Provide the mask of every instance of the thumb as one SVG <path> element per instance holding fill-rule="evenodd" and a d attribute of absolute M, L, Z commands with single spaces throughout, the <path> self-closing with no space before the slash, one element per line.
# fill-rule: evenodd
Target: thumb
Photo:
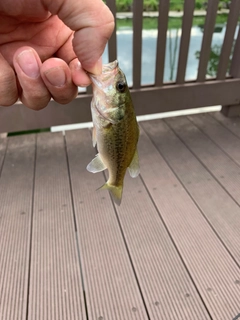
<path fill-rule="evenodd" d="M 104 4 L 102 0 L 42 0 L 43 4 L 52 14 L 56 15 L 70 28 L 74 31 L 73 48 L 83 68 L 89 72 L 96 74 L 101 73 L 101 63 L 100 57 L 101 57 L 107 42 L 113 32 L 114 26 L 114 19 L 112 14 L 108 7 Z"/>

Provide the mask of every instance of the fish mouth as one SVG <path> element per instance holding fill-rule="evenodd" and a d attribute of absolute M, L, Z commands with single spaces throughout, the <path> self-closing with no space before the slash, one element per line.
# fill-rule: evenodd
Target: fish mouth
<path fill-rule="evenodd" d="M 90 77 L 92 81 L 93 89 L 93 97 L 95 96 L 94 106 L 99 115 L 110 123 L 115 124 L 116 122 L 106 116 L 99 106 L 98 101 L 98 99 L 104 100 L 106 99 L 106 97 L 108 90 L 111 90 L 114 85 L 114 79 L 116 75 L 119 71 L 118 65 L 118 61 L 116 60 L 114 61 L 103 65 L 102 69 L 102 73 L 99 75 L 89 74 Z M 97 100 L 96 98 L 97 96 L 98 98 Z"/>
<path fill-rule="evenodd" d="M 95 85 L 100 88 L 107 86 L 118 72 L 119 68 L 118 67 L 118 61 L 116 60 L 114 61 L 103 65 L 102 69 L 102 73 L 100 75 L 96 75 L 89 73 L 89 75 L 92 81 L 93 85 Z"/>
<path fill-rule="evenodd" d="M 103 65 L 102 73 L 105 74 L 109 72 L 111 72 L 118 67 L 118 60 L 116 60 L 107 64 Z"/>

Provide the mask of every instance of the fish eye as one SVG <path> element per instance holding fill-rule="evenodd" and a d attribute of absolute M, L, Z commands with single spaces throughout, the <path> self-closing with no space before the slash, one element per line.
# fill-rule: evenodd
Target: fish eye
<path fill-rule="evenodd" d="M 126 87 L 126 83 L 122 82 L 117 82 L 116 87 L 117 90 L 121 93 L 125 92 Z"/>

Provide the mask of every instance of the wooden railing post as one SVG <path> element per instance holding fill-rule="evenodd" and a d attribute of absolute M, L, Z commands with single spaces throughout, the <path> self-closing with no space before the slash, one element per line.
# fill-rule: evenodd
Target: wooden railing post
<path fill-rule="evenodd" d="M 240 27 L 239 29 L 238 36 L 236 41 L 230 69 L 230 75 L 234 78 L 240 78 L 240 65 L 239 61 L 240 53 Z M 239 99 L 236 99 L 236 104 L 232 105 L 230 105 L 222 106 L 222 112 L 225 116 L 229 117 L 233 117 L 240 116 L 240 103 Z"/>
<path fill-rule="evenodd" d="M 240 78 L 240 64 L 239 60 L 240 54 L 240 28 L 239 26 L 238 36 L 235 45 L 230 68 L 230 76 L 234 78 Z M 225 116 L 229 117 L 233 117 L 240 116 L 240 100 L 236 98 L 236 104 L 232 105 L 226 105 L 222 106 L 222 112 Z M 231 11 L 235 13 L 234 16 L 238 19 L 240 7 L 240 3 L 236 0 L 231 2 L 231 6 L 234 6 Z M 232 21 L 229 17 L 228 21 L 231 23 Z M 234 31 L 234 27 L 232 32 L 233 33 Z"/>

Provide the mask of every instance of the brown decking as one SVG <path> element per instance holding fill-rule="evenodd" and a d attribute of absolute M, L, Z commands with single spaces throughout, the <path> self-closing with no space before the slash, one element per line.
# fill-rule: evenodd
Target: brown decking
<path fill-rule="evenodd" d="M 220 113 L 142 122 L 139 146 L 141 176 L 133 180 L 126 174 L 122 206 L 115 207 L 106 191 L 94 191 L 104 183 L 104 175 L 100 173 L 94 175 L 86 171 L 86 166 L 95 154 L 91 141 L 90 131 L 86 129 L 66 132 L 65 136 L 61 133 L 45 133 L 37 135 L 26 135 L 0 139 L 0 320 L 128 320 L 133 319 L 240 320 L 240 119 L 225 119 Z"/>

